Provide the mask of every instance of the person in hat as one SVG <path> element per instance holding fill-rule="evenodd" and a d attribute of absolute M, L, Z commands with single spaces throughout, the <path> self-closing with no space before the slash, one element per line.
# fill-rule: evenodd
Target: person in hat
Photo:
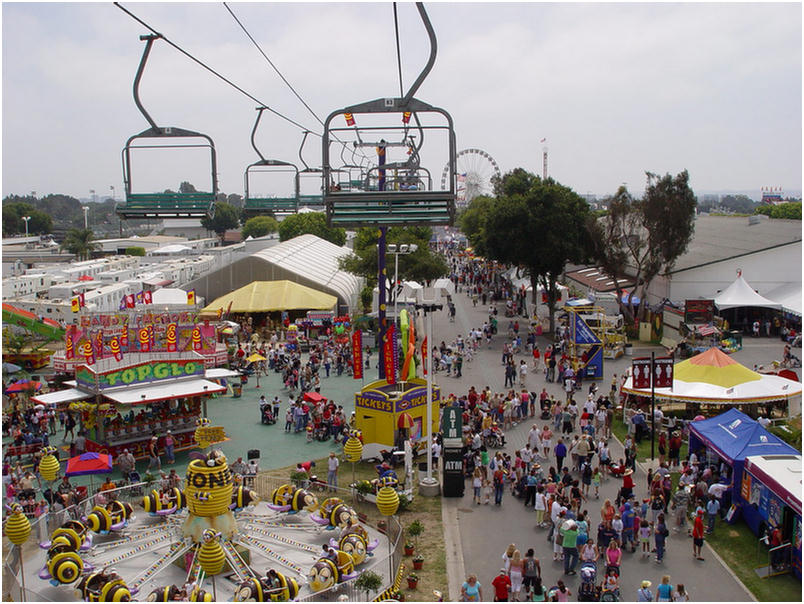
<path fill-rule="evenodd" d="M 633 477 L 633 471 L 631 468 L 627 468 L 623 473 L 621 496 L 621 500 L 626 500 L 632 497 L 633 493 L 634 484 Z"/>
<path fill-rule="evenodd" d="M 572 519 L 563 524 L 560 530 L 563 541 L 562 541 L 564 565 L 564 575 L 572 575 L 576 574 L 575 567 L 578 561 L 577 539 L 578 535 L 577 523 Z"/>
<path fill-rule="evenodd" d="M 693 544 L 693 555 L 698 561 L 702 561 L 705 559 L 700 555 L 704 540 L 704 510 L 700 507 L 697 511 L 692 530 Z"/>
<path fill-rule="evenodd" d="M 505 568 L 501 568 L 498 575 L 492 580 L 492 584 L 495 593 L 494 600 L 496 602 L 501 602 L 508 601 L 508 594 L 512 584 L 511 580 Z"/>
<path fill-rule="evenodd" d="M 648 602 L 653 601 L 653 594 L 650 590 L 652 583 L 647 580 L 643 580 L 640 587 L 637 591 L 637 595 L 636 602 Z"/>

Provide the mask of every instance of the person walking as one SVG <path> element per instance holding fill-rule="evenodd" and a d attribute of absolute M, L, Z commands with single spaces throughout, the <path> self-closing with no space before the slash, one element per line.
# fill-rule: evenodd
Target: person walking
<path fill-rule="evenodd" d="M 482 592 L 482 586 L 478 581 L 476 575 L 470 574 L 462 585 L 461 592 L 461 600 L 468 602 L 478 602 L 483 600 Z"/>
<path fill-rule="evenodd" d="M 153 435 L 148 446 L 149 461 L 148 470 L 150 470 L 155 467 L 159 470 L 161 470 L 161 460 L 158 451 L 158 437 Z"/>
<path fill-rule="evenodd" d="M 554 449 L 554 453 L 556 457 L 556 463 L 557 471 L 561 472 L 563 465 L 564 460 L 567 454 L 567 448 L 563 441 L 563 438 L 559 437 L 557 445 Z"/>
<path fill-rule="evenodd" d="M 704 559 L 701 555 L 701 551 L 704 541 L 704 526 L 703 519 L 704 509 L 698 509 L 693 525 L 692 533 L 693 541 L 693 555 L 698 561 L 703 561 Z"/>
<path fill-rule="evenodd" d="M 520 550 L 516 549 L 512 556 L 509 568 L 511 600 L 514 601 L 519 601 L 519 595 L 521 591 L 523 581 L 524 569 L 524 562 L 522 558 Z"/>
<path fill-rule="evenodd" d="M 669 534 L 665 521 L 665 515 L 662 513 L 657 516 L 657 521 L 654 527 L 654 537 L 656 553 L 656 563 L 659 564 L 663 562 L 664 552 L 665 554 L 666 539 Z"/>
<path fill-rule="evenodd" d="M 685 589 L 685 586 L 682 584 L 678 584 L 674 592 L 672 597 L 674 602 L 689 602 L 689 596 Z"/>
<path fill-rule="evenodd" d="M 338 477 L 337 479 L 339 465 L 339 461 L 335 453 L 336 452 L 329 452 L 328 465 L 327 482 L 329 489 L 334 492 L 337 490 L 338 482 Z"/>
<path fill-rule="evenodd" d="M 492 584 L 495 593 L 494 600 L 496 602 L 504 602 L 508 601 L 508 595 L 512 585 L 512 582 L 505 569 L 506 568 L 502 568 L 497 576 L 492 580 Z"/>
<path fill-rule="evenodd" d="M 504 489 L 504 484 L 506 473 L 501 464 L 498 464 L 493 474 L 493 481 L 495 500 L 495 505 L 501 505 Z"/>
<path fill-rule="evenodd" d="M 637 595 L 636 602 L 648 602 L 653 601 L 653 593 L 649 590 L 652 584 L 649 580 L 645 580 L 641 582 L 641 586 L 637 591 Z"/>
<path fill-rule="evenodd" d="M 175 464 L 175 452 L 174 454 L 175 441 L 170 430 L 168 430 L 164 439 L 165 450 L 166 458 L 168 464 Z"/>
<path fill-rule="evenodd" d="M 541 572 L 540 565 L 538 558 L 535 558 L 535 553 L 533 548 L 529 548 L 526 553 L 523 563 L 523 585 L 525 589 L 525 596 L 526 600 L 532 598 L 534 594 L 534 590 L 537 580 L 540 581 L 540 576 Z"/>
<path fill-rule="evenodd" d="M 661 582 L 657 588 L 656 597 L 656 602 L 668 602 L 672 601 L 673 591 L 673 586 L 670 582 L 671 579 L 669 575 L 664 575 L 661 580 Z"/>
<path fill-rule="evenodd" d="M 572 575 L 576 574 L 575 567 L 578 561 L 577 539 L 578 535 L 577 524 L 574 520 L 570 520 L 563 524 L 560 530 L 563 541 L 562 541 L 564 564 L 564 575 Z"/>
<path fill-rule="evenodd" d="M 481 489 L 483 485 L 483 475 L 480 467 L 475 467 L 473 474 L 473 500 L 478 506 L 481 502 Z"/>

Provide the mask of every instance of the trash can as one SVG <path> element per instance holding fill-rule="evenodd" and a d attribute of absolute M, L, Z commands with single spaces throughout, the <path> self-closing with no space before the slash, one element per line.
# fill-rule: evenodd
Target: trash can
<path fill-rule="evenodd" d="M 240 384 L 232 384 L 233 398 L 240 398 L 242 395 L 242 385 Z"/>

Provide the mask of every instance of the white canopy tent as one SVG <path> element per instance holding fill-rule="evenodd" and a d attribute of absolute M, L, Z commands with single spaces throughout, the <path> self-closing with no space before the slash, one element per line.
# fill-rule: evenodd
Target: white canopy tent
<path fill-rule="evenodd" d="M 798 316 L 802 316 L 802 296 L 801 283 L 789 282 L 768 292 L 768 298 L 781 304 L 784 311 L 794 314 Z"/>
<path fill-rule="evenodd" d="M 748 284 L 740 273 L 735 281 L 715 297 L 715 304 L 719 310 L 742 307 L 761 307 L 777 309 L 782 309 L 782 304 L 773 301 L 760 295 Z"/>

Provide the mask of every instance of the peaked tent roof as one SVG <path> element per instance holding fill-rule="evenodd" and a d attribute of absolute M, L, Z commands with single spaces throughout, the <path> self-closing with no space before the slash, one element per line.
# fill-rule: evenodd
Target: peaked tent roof
<path fill-rule="evenodd" d="M 723 291 L 715 297 L 715 305 L 721 310 L 730 308 L 743 307 L 763 307 L 780 309 L 782 305 L 766 298 L 757 293 L 745 280 L 739 273 L 737 279 Z"/>
<path fill-rule="evenodd" d="M 736 409 L 731 409 L 715 417 L 704 420 L 695 421 L 690 424 L 691 434 L 715 450 L 725 459 L 730 462 L 741 461 L 750 455 L 799 454 L 797 450 L 766 430 L 754 420 Z"/>
<path fill-rule="evenodd" d="M 335 308 L 338 301 L 336 297 L 287 280 L 277 281 L 255 281 L 217 299 L 204 308 L 202 312 L 216 312 L 221 308 L 226 310 L 231 302 L 231 312 L 262 312 L 292 310 L 329 310 Z"/>
<path fill-rule="evenodd" d="M 717 348 L 713 347 L 708 350 L 674 365 L 674 380 L 686 382 L 700 382 L 730 388 L 736 385 L 752 381 L 757 381 L 761 379 L 761 375 L 742 365 Z"/>

